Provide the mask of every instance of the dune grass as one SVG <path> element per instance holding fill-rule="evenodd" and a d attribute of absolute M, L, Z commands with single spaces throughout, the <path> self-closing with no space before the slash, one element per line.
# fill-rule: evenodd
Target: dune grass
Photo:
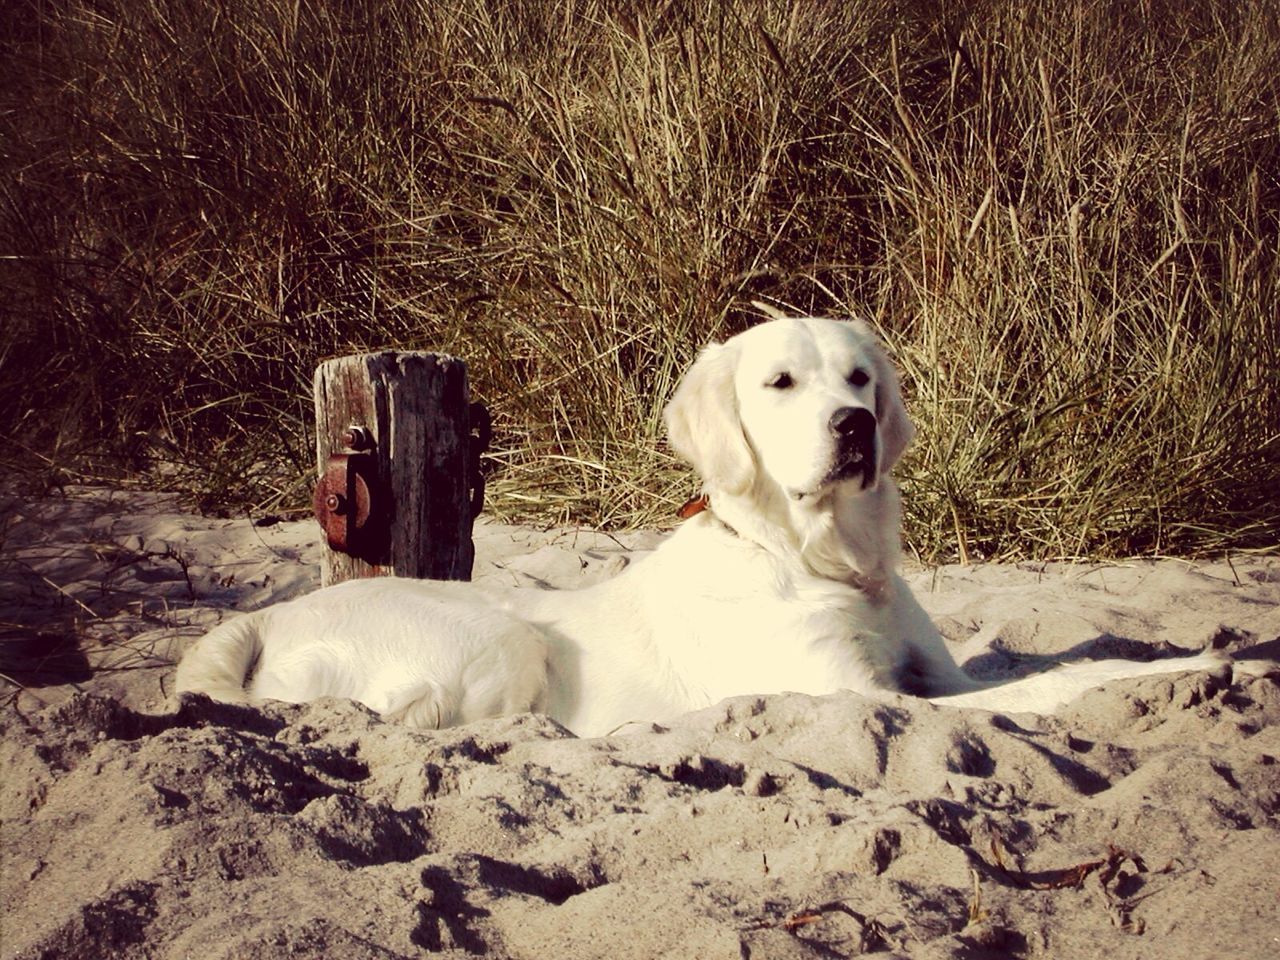
<path fill-rule="evenodd" d="M 178 486 L 208 508 L 283 510 L 306 504 L 311 466 L 310 375 L 319 357 L 380 346 L 439 349 L 467 359 L 474 392 L 496 415 L 488 510 L 505 518 L 624 527 L 664 521 L 695 486 L 661 441 L 661 406 L 700 345 L 752 323 L 751 299 L 816 313 L 859 313 L 879 325 L 899 362 L 920 438 L 902 467 L 908 546 L 925 560 L 1176 553 L 1276 547 L 1280 525 L 1280 0 L 950 4 L 571 0 L 307 3 L 176 0 L 18 0 L 0 42 L 0 278 L 0 402 L 6 423 L 5 466 L 36 487 L 79 478 Z"/>

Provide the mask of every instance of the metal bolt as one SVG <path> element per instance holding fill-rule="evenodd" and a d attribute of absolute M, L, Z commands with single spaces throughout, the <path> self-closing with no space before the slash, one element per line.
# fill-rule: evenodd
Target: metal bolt
<path fill-rule="evenodd" d="M 341 515 L 346 513 L 347 507 L 347 502 L 345 497 L 337 493 L 330 493 L 325 500 L 325 506 L 328 511 L 334 514 Z"/>
<path fill-rule="evenodd" d="M 356 425 L 350 425 L 343 435 L 343 442 L 351 449 L 361 451 L 373 448 L 373 438 L 367 427 Z"/>

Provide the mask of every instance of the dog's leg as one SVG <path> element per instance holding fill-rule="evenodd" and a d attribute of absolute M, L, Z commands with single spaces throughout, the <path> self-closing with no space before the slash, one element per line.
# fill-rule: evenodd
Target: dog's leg
<path fill-rule="evenodd" d="M 447 655 L 425 658 L 412 668 L 397 660 L 369 678 L 367 688 L 356 697 L 385 718 L 423 729 L 438 729 L 493 717 L 504 716 L 539 709 L 546 697 L 548 648 L 544 636 L 532 626 L 502 613 L 484 616 L 484 623 L 500 631 L 491 636 L 477 629 L 449 639 Z"/>
<path fill-rule="evenodd" d="M 1232 662 L 1217 653 L 1205 653 L 1193 657 L 1171 658 L 1149 662 L 1110 660 L 1073 663 L 1042 673 L 970 692 L 929 698 L 934 704 L 980 709 L 1004 713 L 1025 712 L 1051 714 L 1084 693 L 1111 681 L 1153 675 L 1198 671 L 1223 672 L 1225 680 L 1231 677 Z"/>
<path fill-rule="evenodd" d="M 399 722 L 412 728 L 436 730 L 456 723 L 457 704 L 455 698 L 451 698 L 435 684 L 428 682 L 391 692 L 386 699 L 376 703 L 365 702 L 385 720 Z"/>

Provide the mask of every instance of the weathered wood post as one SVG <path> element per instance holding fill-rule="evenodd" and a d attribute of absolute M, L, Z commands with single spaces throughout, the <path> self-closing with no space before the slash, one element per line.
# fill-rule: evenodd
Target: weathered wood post
<path fill-rule="evenodd" d="M 478 457 L 488 442 L 488 417 L 482 406 L 470 403 L 465 364 L 459 359 L 435 353 L 387 351 L 339 357 L 321 362 L 314 378 L 319 480 L 314 495 L 315 510 L 327 539 L 322 575 L 324 586 L 359 577 L 388 575 L 438 579 L 470 580 L 473 561 L 472 524 L 483 496 Z"/>

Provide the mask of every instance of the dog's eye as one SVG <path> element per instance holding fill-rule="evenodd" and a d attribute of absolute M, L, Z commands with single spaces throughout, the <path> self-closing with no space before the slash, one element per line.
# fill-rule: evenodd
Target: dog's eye
<path fill-rule="evenodd" d="M 864 386 L 869 382 L 870 378 L 869 374 L 862 368 L 855 368 L 849 376 L 848 380 L 853 386 L 858 387 Z"/>
<path fill-rule="evenodd" d="M 785 372 L 780 372 L 765 383 L 765 386 L 776 389 L 783 390 L 790 388 L 794 383 L 793 379 L 789 373 Z"/>

